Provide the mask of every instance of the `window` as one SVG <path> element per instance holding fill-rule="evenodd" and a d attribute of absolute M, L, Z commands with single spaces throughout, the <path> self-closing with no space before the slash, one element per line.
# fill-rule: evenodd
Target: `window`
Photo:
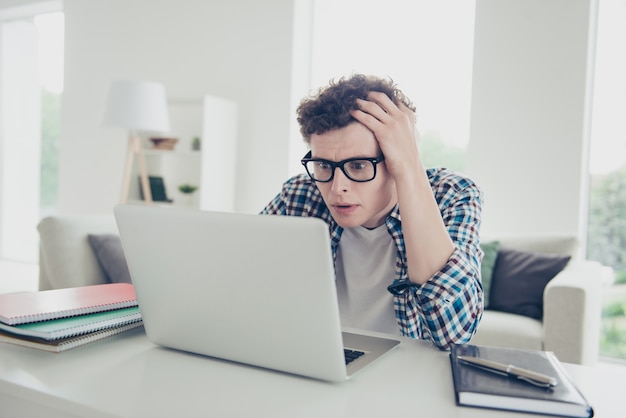
<path fill-rule="evenodd" d="M 603 313 L 600 348 L 601 355 L 618 357 L 626 359 L 626 51 L 623 47 L 626 43 L 626 0 L 603 0 L 599 5 L 598 27 L 590 157 L 590 191 L 587 257 L 613 268 L 615 275 L 615 281 L 606 291 L 603 306 Z"/>
<path fill-rule="evenodd" d="M 417 106 L 418 126 L 421 136 L 422 157 L 426 167 L 442 166 L 463 171 L 465 148 L 469 140 L 469 126 L 475 1 L 462 0 L 431 1 L 427 0 L 408 1 L 398 0 L 316 0 L 314 8 L 312 55 L 311 86 L 315 89 L 328 84 L 329 80 L 356 72 L 391 77 Z"/>
<path fill-rule="evenodd" d="M 33 18 L 39 34 L 39 67 L 41 91 L 41 151 L 40 194 L 40 218 L 55 213 L 58 187 L 58 157 L 60 133 L 61 100 L 63 89 L 63 63 L 64 41 L 64 14 L 60 12 L 40 15 Z"/>
<path fill-rule="evenodd" d="M 60 99 L 63 86 L 63 35 L 64 17 L 63 13 L 51 11 L 60 7 L 56 2 L 48 2 L 40 10 L 36 5 L 3 10 L 0 14 L 0 258 L 36 263 L 38 242 L 35 226 L 41 217 L 53 211 L 56 199 L 56 162 L 60 115 Z"/>

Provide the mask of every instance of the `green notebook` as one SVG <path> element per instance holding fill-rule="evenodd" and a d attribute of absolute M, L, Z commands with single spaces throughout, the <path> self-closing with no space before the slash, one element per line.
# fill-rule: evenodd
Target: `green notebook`
<path fill-rule="evenodd" d="M 47 340 L 55 340 L 93 332 L 141 321 L 141 316 L 138 306 L 126 308 L 94 313 L 70 317 L 45 321 L 15 325 L 7 325 L 0 322 L 0 330 L 16 335 L 41 338 Z"/>

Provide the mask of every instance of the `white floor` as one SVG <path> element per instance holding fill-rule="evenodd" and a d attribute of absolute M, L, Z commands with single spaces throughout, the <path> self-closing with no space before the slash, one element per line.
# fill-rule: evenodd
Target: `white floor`
<path fill-rule="evenodd" d="M 0 293 L 8 293 L 26 291 L 34 291 L 38 290 L 38 279 L 39 269 L 38 265 L 29 263 L 17 262 L 5 260 L 0 260 Z"/>

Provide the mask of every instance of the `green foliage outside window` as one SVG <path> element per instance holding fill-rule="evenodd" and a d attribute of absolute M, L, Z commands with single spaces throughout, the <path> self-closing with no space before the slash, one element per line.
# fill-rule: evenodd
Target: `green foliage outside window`
<path fill-rule="evenodd" d="M 608 319 L 604 318 L 602 319 L 600 347 L 601 355 L 626 359 L 626 324 L 624 323 L 626 317 L 622 316 L 621 318 L 616 318 Z"/>
<path fill-rule="evenodd" d="M 626 269 L 626 166 L 620 170 L 614 171 L 606 175 L 591 177 L 588 236 L 588 258 L 614 268 L 616 272 L 620 274 L 620 280 L 626 280 L 624 276 Z"/>
<path fill-rule="evenodd" d="M 626 291 L 618 291 L 626 286 L 626 167 L 608 174 L 591 177 L 588 231 L 588 250 L 587 258 L 597 261 L 614 269 L 616 280 L 612 288 L 608 290 L 608 297 L 603 307 L 601 332 L 600 351 L 602 355 L 614 356 L 626 359 Z"/>
<path fill-rule="evenodd" d="M 60 130 L 61 93 L 53 93 L 43 90 L 42 93 L 42 102 L 41 161 L 40 184 L 40 207 L 47 209 L 56 207 L 58 188 L 58 161 Z"/>
<path fill-rule="evenodd" d="M 419 145 L 422 161 L 425 168 L 440 167 L 448 168 L 459 172 L 463 172 L 465 168 L 465 159 L 466 153 L 465 149 L 457 146 L 445 143 L 442 139 L 438 132 L 426 131 L 421 136 Z"/>

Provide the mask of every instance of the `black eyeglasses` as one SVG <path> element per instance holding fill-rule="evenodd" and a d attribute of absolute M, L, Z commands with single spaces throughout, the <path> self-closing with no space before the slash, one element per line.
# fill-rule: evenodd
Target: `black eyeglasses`
<path fill-rule="evenodd" d="M 317 182 L 329 182 L 333 179 L 336 167 L 340 168 L 347 178 L 356 182 L 367 182 L 373 180 L 376 175 L 376 165 L 384 160 L 384 156 L 380 156 L 375 158 L 367 158 L 361 157 L 351 158 L 337 162 L 316 158 L 311 158 L 311 151 L 309 151 L 301 161 L 311 179 Z"/>

